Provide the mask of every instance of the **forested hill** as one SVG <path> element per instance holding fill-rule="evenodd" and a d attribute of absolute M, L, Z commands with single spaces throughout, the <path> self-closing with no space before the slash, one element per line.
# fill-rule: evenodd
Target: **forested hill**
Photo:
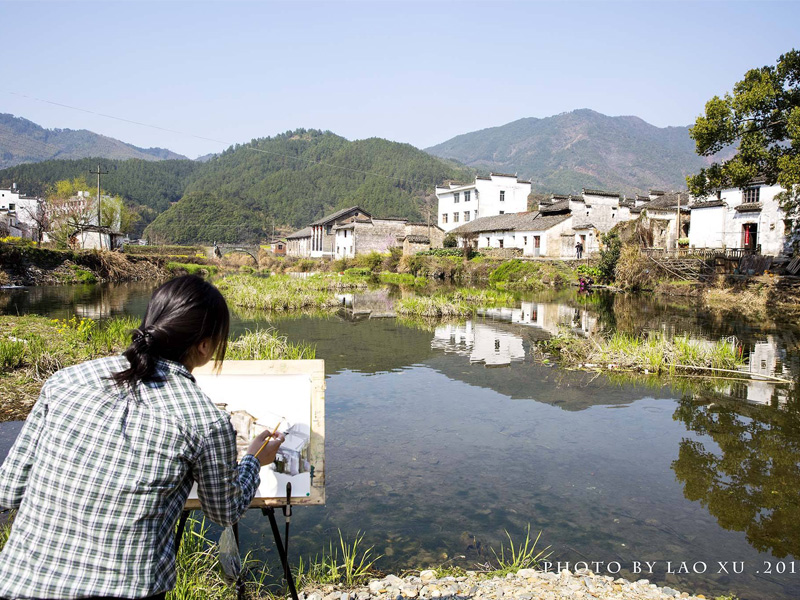
<path fill-rule="evenodd" d="M 144 233 L 154 241 L 177 243 L 204 242 L 228 242 L 263 239 L 274 223 L 279 227 L 299 228 L 335 210 L 357 204 L 375 216 L 421 219 L 421 202 L 426 193 L 432 193 L 435 184 L 447 179 L 470 179 L 474 171 L 434 157 L 412 146 L 375 138 L 351 142 L 333 133 L 302 129 L 273 137 L 254 140 L 248 144 L 234 146 L 203 164 L 190 179 L 183 198 L 156 219 Z"/>
<path fill-rule="evenodd" d="M 584 187 L 621 191 L 629 194 L 645 192 L 649 189 L 686 189 L 686 175 L 697 173 L 709 160 L 696 155 L 694 142 L 689 138 L 688 127 L 656 127 L 635 116 L 610 117 L 585 108 L 542 119 L 526 118 L 504 125 L 464 134 L 427 149 L 433 155 L 453 159 L 480 169 L 514 173 L 533 181 L 534 191 L 561 193 L 579 192 Z"/>
<path fill-rule="evenodd" d="M 73 159 L 98 156 L 108 159 L 129 159 L 134 158 L 152 161 L 170 159 L 185 159 L 186 157 L 162 148 L 140 148 L 115 139 L 85 130 L 55 129 L 46 129 L 26 119 L 17 117 L 10 114 L 0 113 L 0 169 L 16 165 L 53 159 Z"/>
<path fill-rule="evenodd" d="M 85 177 L 91 186 L 95 180 L 88 172 L 95 170 L 98 164 L 109 173 L 102 176 L 101 185 L 105 193 L 121 197 L 143 217 L 134 233 L 139 234 L 148 223 L 182 197 L 189 178 L 203 164 L 188 160 L 143 161 L 138 159 L 124 160 L 114 160 L 88 158 L 79 160 L 55 160 L 36 163 L 23 164 L 0 171 L 0 188 L 8 189 L 15 182 L 20 191 L 30 196 L 45 196 L 56 181 Z"/>

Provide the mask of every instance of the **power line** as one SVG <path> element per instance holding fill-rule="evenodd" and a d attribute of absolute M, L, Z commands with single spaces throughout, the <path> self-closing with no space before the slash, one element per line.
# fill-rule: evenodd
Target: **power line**
<path fill-rule="evenodd" d="M 238 144 L 203 136 L 150 124 L 69 105 L 53 101 L 6 90 L 7 93 L 23 98 L 53 105 L 110 119 L 158 130 L 230 146 L 234 146 Z M 317 160 L 306 159 L 277 152 L 266 150 L 249 145 L 241 145 L 246 148 L 257 152 L 277 156 L 310 164 L 315 164 L 359 174 L 379 177 L 403 183 L 426 185 L 431 183 L 435 186 L 436 180 L 414 179 L 409 179 L 337 165 Z"/>

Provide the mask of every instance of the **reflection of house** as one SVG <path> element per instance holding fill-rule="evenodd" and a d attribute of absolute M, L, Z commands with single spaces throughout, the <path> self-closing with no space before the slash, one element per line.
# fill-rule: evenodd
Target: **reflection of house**
<path fill-rule="evenodd" d="M 524 360 L 525 354 L 522 337 L 509 332 L 504 331 L 490 325 L 469 321 L 464 325 L 448 324 L 436 328 L 431 347 L 446 351 L 469 356 L 470 362 L 481 362 L 488 366 L 505 366 L 514 361 Z"/>
<path fill-rule="evenodd" d="M 689 232 L 690 246 L 698 248 L 745 248 L 755 252 L 760 247 L 761 254 L 777 256 L 786 252 L 785 217 L 775 196 L 784 190 L 779 185 L 767 185 L 764 179 L 756 179 L 746 189 L 728 188 L 718 190 L 715 197 L 710 197 L 696 201 L 691 208 L 692 225 Z"/>
<path fill-rule="evenodd" d="M 774 376 L 793 379 L 782 358 L 778 345 L 773 336 L 767 336 L 766 340 L 755 343 L 749 357 L 747 371 L 759 375 Z M 783 403 L 787 401 L 786 389 L 777 389 L 774 382 L 767 380 L 755 378 L 741 381 L 731 385 L 730 395 L 751 402 L 768 405 L 772 403 L 774 398 L 779 398 L 779 402 Z"/>
<path fill-rule="evenodd" d="M 450 183 L 436 187 L 436 195 L 438 199 L 438 224 L 444 231 L 448 232 L 464 223 L 480 218 L 527 211 L 527 200 L 531 190 L 531 182 L 520 180 L 514 175 L 492 173 L 490 176 L 477 176 L 474 182 L 465 185 Z"/>
<path fill-rule="evenodd" d="M 375 252 L 386 253 L 392 248 L 399 247 L 408 248 L 409 253 L 442 246 L 444 233 L 440 228 L 434 225 L 428 226 L 423 223 L 410 223 L 405 219 L 383 218 L 353 218 L 335 226 L 335 246 L 334 255 L 337 259 Z"/>
<path fill-rule="evenodd" d="M 498 320 L 538 328 L 552 335 L 558 334 L 559 330 L 565 327 L 579 331 L 586 335 L 593 334 L 599 330 L 599 321 L 597 316 L 584 309 L 576 308 L 563 304 L 522 302 L 520 308 L 492 308 L 480 310 L 479 314 Z"/>

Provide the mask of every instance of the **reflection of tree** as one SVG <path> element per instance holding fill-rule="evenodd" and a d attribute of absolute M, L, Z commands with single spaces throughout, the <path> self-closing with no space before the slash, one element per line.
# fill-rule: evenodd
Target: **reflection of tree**
<path fill-rule="evenodd" d="M 759 551 L 771 551 L 776 557 L 800 556 L 800 409 L 799 397 L 795 390 L 786 406 L 777 406 L 777 391 L 773 406 L 756 405 L 720 398 L 714 401 L 686 396 L 681 400 L 673 418 L 683 422 L 691 432 L 710 437 L 719 447 L 719 451 L 707 449 L 703 442 L 685 439 L 680 443 L 679 458 L 671 464 L 677 477 L 684 485 L 684 494 L 687 499 L 701 502 L 723 528 L 744 532 L 750 544 Z"/>

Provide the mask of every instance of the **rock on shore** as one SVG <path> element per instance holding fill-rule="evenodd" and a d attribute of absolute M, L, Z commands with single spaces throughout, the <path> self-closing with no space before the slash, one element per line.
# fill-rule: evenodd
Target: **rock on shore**
<path fill-rule="evenodd" d="M 696 596 L 667 587 L 659 587 L 645 579 L 633 582 L 609 576 L 596 575 L 587 570 L 579 570 L 574 573 L 564 570 L 559 573 L 525 569 L 502 577 L 487 578 L 469 570 L 465 576 L 437 578 L 434 570 L 422 571 L 419 576 L 398 577 L 393 575 L 370 581 L 368 585 L 352 589 L 330 586 L 304 589 L 300 594 L 300 600 L 392 600 L 415 599 L 555 600 L 564 599 L 643 600 L 671 600 L 677 598 L 686 598 L 690 600 L 702 600 L 704 596 Z"/>

